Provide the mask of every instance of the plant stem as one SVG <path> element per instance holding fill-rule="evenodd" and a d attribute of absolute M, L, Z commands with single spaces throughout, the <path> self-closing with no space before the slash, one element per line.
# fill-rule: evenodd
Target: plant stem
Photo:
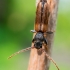
<path fill-rule="evenodd" d="M 50 60 L 46 57 L 44 53 L 41 53 L 41 51 L 38 51 L 38 50 L 34 48 L 35 49 L 31 49 L 30 58 L 29 63 L 28 70 L 49 70 L 50 64 Z M 48 31 L 55 31 L 56 27 L 57 11 L 58 9 L 58 0 L 47 0 L 47 2 L 49 6 L 50 16 L 49 15 L 48 26 Z M 43 46 L 43 47 L 48 55 L 51 56 L 52 52 L 52 47 L 54 35 L 54 34 L 55 33 L 51 34 L 46 33 L 46 38 L 48 41 L 48 45 L 47 46 Z M 40 0 L 37 0 L 36 4 L 37 6 Z M 44 48 L 47 47 L 48 47 L 48 49 Z M 35 34 L 34 32 L 34 34 L 33 37 Z M 32 43 L 32 45 L 33 45 L 33 44 Z"/>

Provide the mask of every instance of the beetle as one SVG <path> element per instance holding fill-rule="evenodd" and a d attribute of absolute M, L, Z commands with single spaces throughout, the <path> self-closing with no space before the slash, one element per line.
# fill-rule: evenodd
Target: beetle
<path fill-rule="evenodd" d="M 50 31 L 46 31 L 48 30 L 48 16 L 49 18 L 48 12 L 49 14 L 48 8 L 48 4 L 46 0 L 40 0 L 40 2 L 38 4 L 36 13 L 35 26 L 35 30 L 31 30 L 31 32 L 36 33 L 36 34 L 33 39 L 32 42 L 34 43 L 34 47 L 37 49 L 43 48 L 42 47 L 42 46 L 44 42 L 47 46 L 48 42 L 47 40 L 44 36 L 45 33 L 52 34 L 54 32 Z"/>

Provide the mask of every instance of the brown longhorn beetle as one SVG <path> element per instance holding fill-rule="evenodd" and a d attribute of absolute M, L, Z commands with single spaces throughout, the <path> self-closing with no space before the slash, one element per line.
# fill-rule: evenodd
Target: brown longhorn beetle
<path fill-rule="evenodd" d="M 50 34 L 54 33 L 51 31 L 47 31 L 48 29 L 48 22 L 49 14 L 49 10 L 47 0 L 40 0 L 40 2 L 38 4 L 36 13 L 35 26 L 35 30 L 31 30 L 31 32 L 36 33 L 36 34 L 33 39 L 32 42 L 34 45 L 34 46 L 26 48 L 27 49 L 23 49 L 11 55 L 8 59 L 9 59 L 18 54 L 22 52 L 24 52 L 34 48 L 39 49 L 43 50 L 41 51 L 45 53 L 49 60 L 50 60 L 54 63 L 58 70 L 59 70 L 59 69 L 55 61 L 46 53 L 44 49 L 42 49 L 43 44 L 44 42 L 47 46 L 48 43 L 47 40 L 44 35 L 46 33 Z"/>

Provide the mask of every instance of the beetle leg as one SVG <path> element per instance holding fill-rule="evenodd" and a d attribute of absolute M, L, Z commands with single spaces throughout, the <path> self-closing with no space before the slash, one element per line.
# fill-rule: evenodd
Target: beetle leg
<path fill-rule="evenodd" d="M 34 30 L 29 30 L 33 33 L 36 33 L 36 31 Z"/>
<path fill-rule="evenodd" d="M 56 31 L 48 31 L 45 33 L 51 34 L 55 32 Z"/>
<path fill-rule="evenodd" d="M 44 42 L 47 46 L 48 42 L 46 38 L 45 39 L 44 37 Z"/>
<path fill-rule="evenodd" d="M 33 38 L 32 42 L 34 43 L 35 40 Z"/>

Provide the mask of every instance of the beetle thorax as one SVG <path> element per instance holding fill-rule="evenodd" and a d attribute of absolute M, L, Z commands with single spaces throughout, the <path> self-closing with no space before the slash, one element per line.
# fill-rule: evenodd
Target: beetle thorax
<path fill-rule="evenodd" d="M 38 40 L 42 41 L 44 38 L 43 33 L 42 32 L 38 32 L 35 36 L 35 39 Z"/>

